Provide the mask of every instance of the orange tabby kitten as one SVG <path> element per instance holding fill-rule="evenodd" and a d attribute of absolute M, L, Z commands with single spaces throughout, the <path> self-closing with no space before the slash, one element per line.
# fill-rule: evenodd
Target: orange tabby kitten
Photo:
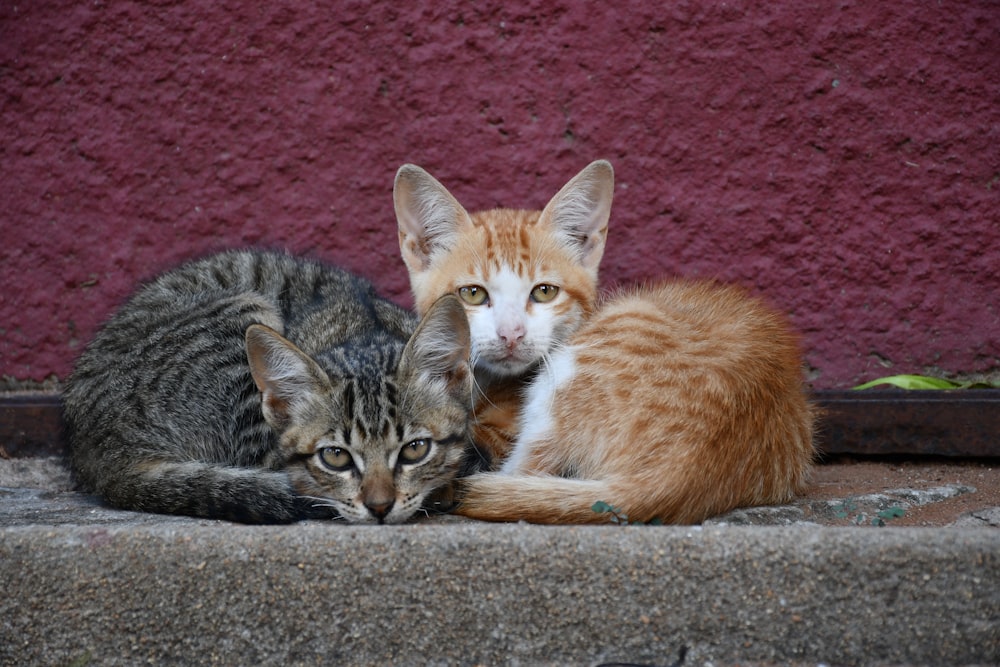
<path fill-rule="evenodd" d="M 409 270 L 418 310 L 422 314 L 439 295 L 457 292 L 469 315 L 476 375 L 484 395 L 474 417 L 485 425 L 473 433 L 478 438 L 507 419 L 487 448 L 504 462 L 498 473 L 481 473 L 463 480 L 464 494 L 458 513 L 477 519 L 545 523 L 605 523 L 610 518 L 591 509 L 600 500 L 631 520 L 693 523 L 740 506 L 786 502 L 803 489 L 814 453 L 812 436 L 814 414 L 803 393 L 798 342 L 783 317 L 739 289 L 702 282 L 674 281 L 621 294 L 597 306 L 597 267 L 602 256 L 613 189 L 612 165 L 598 160 L 579 173 L 539 212 L 500 210 L 469 214 L 437 181 L 417 166 L 405 165 L 398 172 L 394 191 L 402 254 Z"/>

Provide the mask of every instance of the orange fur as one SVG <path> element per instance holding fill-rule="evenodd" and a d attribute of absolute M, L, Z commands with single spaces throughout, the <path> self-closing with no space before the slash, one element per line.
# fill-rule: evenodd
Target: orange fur
<path fill-rule="evenodd" d="M 607 501 L 633 521 L 661 520 L 668 523 L 693 523 L 737 507 L 786 502 L 804 489 L 813 455 L 812 434 L 813 412 L 802 391 L 797 341 L 781 316 L 737 288 L 703 283 L 674 282 L 612 298 L 570 339 L 577 369 L 571 380 L 552 391 L 538 391 L 532 400 L 549 401 L 551 425 L 543 436 L 516 445 L 527 450 L 522 466 L 506 474 L 483 474 L 464 480 L 465 495 L 459 513 L 476 519 L 546 523 L 606 523 L 609 517 L 590 510 L 595 501 Z M 551 381 L 543 374 L 535 383 Z"/>
<path fill-rule="evenodd" d="M 610 165 L 597 161 L 568 183 L 540 213 L 502 209 L 469 215 L 441 185 L 419 168 L 404 165 L 396 179 L 396 203 L 401 249 L 410 273 L 418 311 L 440 296 L 474 284 L 490 291 L 490 303 L 465 306 L 473 333 L 473 359 L 481 392 L 475 406 L 473 434 L 478 446 L 505 463 L 499 473 L 481 473 L 463 480 L 460 514 L 481 520 L 547 523 L 606 523 L 610 518 L 591 509 L 596 501 L 608 502 L 632 521 L 697 522 L 735 507 L 784 502 L 803 489 L 814 454 L 812 439 L 814 413 L 803 392 L 798 344 L 784 317 L 737 288 L 702 282 L 676 281 L 623 293 L 596 306 L 597 268 L 604 247 L 613 181 Z M 534 354 L 533 365 L 506 373 L 500 359 L 511 331 L 537 333 L 538 341 L 523 346 Z M 532 285 L 558 286 L 558 298 L 541 304 L 528 297 Z"/>

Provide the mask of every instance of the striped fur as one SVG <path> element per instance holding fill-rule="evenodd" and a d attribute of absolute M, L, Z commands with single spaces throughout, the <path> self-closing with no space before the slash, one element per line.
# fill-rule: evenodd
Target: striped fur
<path fill-rule="evenodd" d="M 491 438 L 491 450 L 503 463 L 498 472 L 484 472 L 462 480 L 464 495 L 458 513 L 477 519 L 545 523 L 607 523 L 610 516 L 591 509 L 600 500 L 631 520 L 693 523 L 740 506 L 785 502 L 803 489 L 814 454 L 812 438 L 814 413 L 803 392 L 799 346 L 784 317 L 738 288 L 703 282 L 672 281 L 623 293 L 596 303 L 597 268 L 607 228 L 613 175 L 609 164 L 593 163 L 559 192 L 542 213 L 501 210 L 469 215 L 451 198 L 454 220 L 445 245 L 419 236 L 418 216 L 399 216 L 413 191 L 445 201 L 452 197 L 419 167 L 403 166 L 396 184 L 401 247 L 419 308 L 425 308 L 436 298 L 470 284 L 486 286 L 492 300 L 488 307 L 465 305 L 471 322 L 477 378 L 486 377 L 473 432 L 478 442 Z M 546 304 L 561 325 L 541 324 L 529 363 L 498 379 L 480 368 L 484 355 L 489 369 L 510 312 L 483 314 L 501 303 L 520 304 L 528 339 L 536 319 L 525 287 L 542 282 L 559 287 L 561 300 Z M 504 424 L 499 436 L 484 427 Z M 434 229 L 447 228 L 438 217 Z"/>
<path fill-rule="evenodd" d="M 434 489 L 448 485 L 464 461 L 471 387 L 468 365 L 469 345 L 464 313 L 453 296 L 432 306 L 420 326 L 407 312 L 375 295 L 369 283 L 338 269 L 277 253 L 233 251 L 198 260 L 166 273 L 140 289 L 103 328 L 81 356 L 64 392 L 65 412 L 75 472 L 83 485 L 121 508 L 259 523 L 283 523 L 305 518 L 339 517 L 352 523 L 401 522 L 411 517 Z M 412 462 L 402 454 L 409 445 L 429 443 L 427 456 Z M 348 465 L 330 468 L 336 451 L 347 454 Z"/>

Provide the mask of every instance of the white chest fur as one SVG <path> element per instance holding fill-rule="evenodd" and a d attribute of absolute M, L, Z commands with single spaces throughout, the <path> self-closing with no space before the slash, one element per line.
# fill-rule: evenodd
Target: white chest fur
<path fill-rule="evenodd" d="M 523 466 L 533 448 L 548 437 L 552 427 L 552 406 L 559 388 L 571 381 L 576 372 L 576 349 L 572 347 L 565 347 L 554 352 L 542 366 L 536 378 L 528 389 L 520 421 L 519 437 L 499 472 L 510 475 L 524 473 Z"/>

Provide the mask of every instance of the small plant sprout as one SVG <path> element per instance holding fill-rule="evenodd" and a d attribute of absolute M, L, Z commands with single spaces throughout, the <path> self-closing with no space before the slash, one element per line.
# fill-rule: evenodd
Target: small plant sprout
<path fill-rule="evenodd" d="M 882 385 L 889 385 L 900 389 L 913 390 L 942 390 L 988 388 L 1000 388 L 1000 383 L 980 381 L 957 382 L 941 378 L 918 375 L 896 375 L 876 379 L 854 387 L 853 390 L 863 390 Z"/>
<path fill-rule="evenodd" d="M 627 515 L 618 508 L 604 501 L 598 501 L 593 504 L 591 509 L 596 513 L 601 514 L 610 514 L 609 522 L 619 525 L 662 525 L 662 519 L 655 518 L 648 522 L 630 522 Z"/>

